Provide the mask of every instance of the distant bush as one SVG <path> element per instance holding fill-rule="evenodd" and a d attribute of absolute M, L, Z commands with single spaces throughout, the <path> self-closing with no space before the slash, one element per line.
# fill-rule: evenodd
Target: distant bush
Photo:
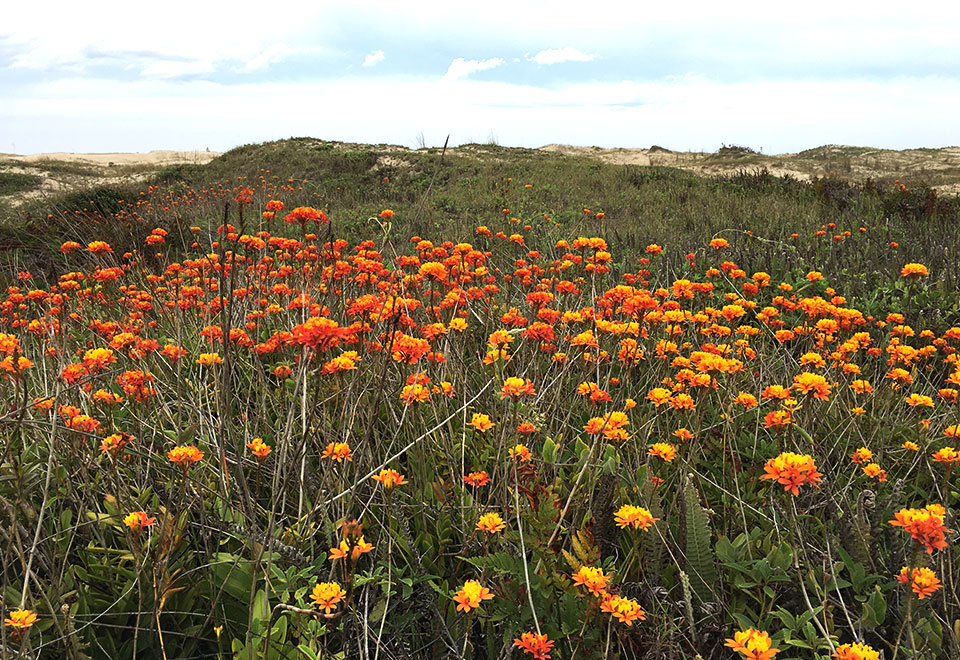
<path fill-rule="evenodd" d="M 0 172 L 0 195 L 8 195 L 38 189 L 42 184 L 42 178 L 35 175 L 20 173 L 4 172 Z"/>

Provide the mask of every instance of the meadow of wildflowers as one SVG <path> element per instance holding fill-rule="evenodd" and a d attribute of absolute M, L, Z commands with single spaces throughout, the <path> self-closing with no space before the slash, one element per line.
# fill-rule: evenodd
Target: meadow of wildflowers
<path fill-rule="evenodd" d="M 639 245 L 623 228 L 642 221 L 579 202 L 575 216 L 532 207 L 520 177 L 470 229 L 415 234 L 417 203 L 365 209 L 365 224 L 339 216 L 289 180 L 266 176 L 208 188 L 152 186 L 116 213 L 88 223 L 89 235 L 60 242 L 57 259 L 35 272 L 13 273 L 0 304 L 2 605 L 4 657 L 311 658 L 429 657 L 855 659 L 960 657 L 960 605 L 956 556 L 960 411 L 960 318 L 949 308 L 929 314 L 930 300 L 949 301 L 957 273 L 898 258 L 889 220 L 863 218 L 848 226 L 817 225 L 788 238 L 729 228 L 678 250 L 673 235 Z M 831 250 L 876 251 L 878 232 L 890 267 L 870 273 L 872 288 L 849 294 Z"/>

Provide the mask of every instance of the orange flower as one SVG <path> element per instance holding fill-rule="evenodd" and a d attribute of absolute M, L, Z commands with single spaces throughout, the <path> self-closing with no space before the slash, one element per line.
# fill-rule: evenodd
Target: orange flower
<path fill-rule="evenodd" d="M 623 528 L 631 526 L 635 529 L 641 529 L 646 532 L 651 524 L 659 520 L 659 518 L 654 518 L 650 512 L 644 508 L 632 505 L 623 505 L 615 514 L 614 518 L 618 527 Z"/>
<path fill-rule="evenodd" d="M 851 461 L 854 463 L 867 463 L 872 459 L 873 455 L 872 451 L 864 447 L 860 447 L 855 451 L 851 457 Z"/>
<path fill-rule="evenodd" d="M 490 479 L 486 471 L 480 471 L 476 472 L 472 472 L 463 477 L 464 482 L 473 487 L 479 487 L 487 485 L 490 481 Z"/>
<path fill-rule="evenodd" d="M 347 443 L 337 442 L 330 442 L 321 454 L 321 458 L 329 458 L 338 462 L 341 463 L 345 460 L 352 461 L 352 453 L 351 449 Z"/>
<path fill-rule="evenodd" d="M 657 456 L 668 462 L 672 462 L 676 456 L 676 451 L 674 447 L 668 443 L 655 443 L 648 449 L 648 455 Z"/>
<path fill-rule="evenodd" d="M 251 453 L 259 459 L 263 459 L 273 451 L 270 446 L 265 443 L 261 438 L 254 438 L 251 442 L 244 445 L 251 450 Z"/>
<path fill-rule="evenodd" d="M 519 648 L 524 652 L 532 655 L 534 660 L 549 660 L 551 650 L 555 642 L 548 639 L 547 634 L 537 634 L 530 632 L 523 632 L 520 638 L 515 638 L 513 646 Z"/>
<path fill-rule="evenodd" d="M 416 402 L 421 403 L 428 401 L 430 396 L 430 387 L 419 383 L 414 384 L 404 386 L 401 393 L 401 400 L 408 404 Z"/>
<path fill-rule="evenodd" d="M 467 580 L 460 590 L 454 595 L 453 600 L 458 603 L 456 610 L 461 611 L 468 612 L 472 609 L 479 608 L 483 601 L 493 599 L 493 594 L 485 587 L 481 586 L 477 580 Z"/>
<path fill-rule="evenodd" d="M 29 610 L 19 609 L 11 612 L 8 618 L 4 620 L 4 625 L 14 628 L 16 632 L 21 632 L 31 627 L 37 621 L 37 614 Z"/>
<path fill-rule="evenodd" d="M 132 512 L 123 518 L 123 523 L 130 528 L 133 533 L 137 536 L 144 528 L 156 525 L 156 519 L 153 517 L 148 517 L 146 513 L 142 511 Z"/>
<path fill-rule="evenodd" d="M 121 453 L 128 440 L 133 439 L 132 435 L 125 433 L 117 433 L 106 437 L 102 442 L 100 448 L 101 452 L 105 454 L 108 453 L 116 457 Z"/>
<path fill-rule="evenodd" d="M 905 398 L 905 402 L 912 407 L 934 407 L 933 399 L 929 396 L 913 393 Z"/>
<path fill-rule="evenodd" d="M 960 453 L 954 448 L 950 446 L 946 446 L 931 455 L 932 460 L 936 462 L 953 463 L 960 463 Z"/>
<path fill-rule="evenodd" d="M 869 477 L 878 482 L 885 482 L 887 479 L 887 475 L 885 470 L 881 469 L 877 463 L 869 463 L 862 468 L 863 472 Z"/>
<path fill-rule="evenodd" d="M 116 362 L 116 358 L 111 350 L 106 348 L 94 348 L 86 351 L 82 362 L 89 373 L 94 373 L 107 368 L 107 366 Z"/>
<path fill-rule="evenodd" d="M 535 390 L 530 380 L 516 377 L 510 377 L 505 380 L 501 392 L 501 399 L 512 397 L 516 399 L 523 395 L 535 395 Z"/>
<path fill-rule="evenodd" d="M 495 425 L 490 419 L 488 415 L 479 413 L 474 413 L 471 421 L 469 425 L 473 426 L 477 431 L 484 432 L 494 427 Z"/>
<path fill-rule="evenodd" d="M 902 567 L 900 574 L 895 578 L 900 582 L 904 584 L 910 584 L 912 589 L 918 596 L 921 600 L 931 595 L 941 588 L 943 588 L 934 571 L 926 567 L 916 568 L 911 570 L 907 567 Z"/>
<path fill-rule="evenodd" d="M 205 367 L 209 367 L 215 364 L 221 364 L 223 361 L 217 353 L 201 353 L 195 362 Z"/>
<path fill-rule="evenodd" d="M 518 444 L 514 447 L 509 449 L 508 452 L 511 458 L 512 458 L 517 462 L 525 462 L 531 460 L 532 455 L 529 449 L 525 446 L 521 444 Z"/>
<path fill-rule="evenodd" d="M 323 212 L 311 207 L 297 207 L 284 217 L 284 221 L 289 224 L 300 224 L 302 228 L 305 228 L 307 223 L 312 221 L 326 225 L 329 221 L 327 217 Z"/>
<path fill-rule="evenodd" d="M 345 558 L 349 556 L 352 562 L 356 562 L 362 554 L 368 553 L 374 549 L 373 545 L 365 541 L 364 535 L 360 535 L 352 547 L 348 539 L 343 539 L 340 543 L 338 547 L 329 549 L 331 554 L 327 557 L 331 560 Z"/>
<path fill-rule="evenodd" d="M 204 453 L 195 446 L 178 446 L 172 449 L 168 453 L 168 459 L 174 463 L 183 464 L 184 467 L 189 467 L 190 464 L 200 461 L 204 457 Z"/>
<path fill-rule="evenodd" d="M 113 253 L 112 249 L 109 244 L 103 241 L 93 241 L 88 244 L 87 249 L 91 252 L 95 254 L 100 254 Z"/>
<path fill-rule="evenodd" d="M 805 372 L 794 377 L 794 385 L 802 394 L 809 394 L 814 397 L 825 401 L 829 399 L 831 389 L 829 384 L 822 375 Z"/>
<path fill-rule="evenodd" d="M 916 279 L 928 276 L 929 272 L 926 266 L 918 263 L 908 263 L 901 269 L 901 276 L 905 278 Z"/>
<path fill-rule="evenodd" d="M 836 648 L 836 652 L 830 656 L 835 657 L 841 660 L 879 660 L 879 652 L 875 651 L 870 645 L 858 643 L 852 644 L 844 644 Z"/>
<path fill-rule="evenodd" d="M 629 626 L 636 620 L 645 620 L 645 613 L 636 601 L 604 592 L 602 595 L 601 611 L 608 613 L 621 622 Z"/>
<path fill-rule="evenodd" d="M 315 585 L 310 598 L 312 602 L 316 605 L 318 609 L 322 609 L 327 614 L 336 609 L 337 604 L 341 602 L 346 593 L 337 582 L 330 583 L 319 583 Z"/>
<path fill-rule="evenodd" d="M 504 530 L 506 526 L 500 515 L 494 512 L 490 512 L 482 515 L 478 521 L 476 527 L 477 530 L 486 532 L 490 534 L 496 533 Z"/>
<path fill-rule="evenodd" d="M 765 468 L 766 474 L 762 475 L 760 479 L 773 479 L 784 485 L 784 490 L 790 492 L 795 496 L 799 495 L 798 487 L 805 484 L 810 484 L 817 487 L 822 476 L 817 470 L 812 457 L 808 455 L 801 455 L 791 452 L 785 452 L 767 461 Z"/>
<path fill-rule="evenodd" d="M 922 509 L 913 509 L 903 508 L 895 514 L 895 519 L 888 522 L 893 526 L 903 528 L 910 533 L 915 541 L 924 546 L 927 553 L 932 554 L 933 550 L 947 548 L 945 533 L 951 531 L 945 527 L 944 522 L 946 511 L 941 505 L 931 504 Z"/>
<path fill-rule="evenodd" d="M 588 592 L 599 597 L 608 585 L 611 578 L 611 575 L 605 575 L 601 567 L 596 567 L 582 566 L 572 577 L 573 584 L 586 588 Z"/>
<path fill-rule="evenodd" d="M 735 632 L 733 638 L 726 639 L 725 645 L 735 651 L 742 654 L 745 660 L 770 660 L 780 649 L 771 648 L 772 643 L 768 633 L 764 631 L 758 631 L 751 628 L 744 631 Z"/>
<path fill-rule="evenodd" d="M 714 238 L 709 242 L 709 246 L 714 248 L 715 250 L 719 250 L 723 248 L 729 247 L 729 243 L 726 239 L 720 238 Z"/>
<path fill-rule="evenodd" d="M 372 479 L 381 483 L 385 490 L 390 491 L 397 486 L 406 484 L 408 483 L 402 474 L 392 469 L 382 469 L 378 475 L 374 475 Z"/>

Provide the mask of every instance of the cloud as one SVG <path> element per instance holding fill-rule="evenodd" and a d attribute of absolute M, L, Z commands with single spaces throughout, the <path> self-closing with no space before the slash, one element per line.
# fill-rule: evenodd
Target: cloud
<path fill-rule="evenodd" d="M 372 67 L 381 62 L 385 59 L 385 55 L 383 50 L 378 50 L 374 52 L 369 54 L 365 57 L 362 67 Z"/>
<path fill-rule="evenodd" d="M 143 67 L 140 74 L 144 77 L 164 79 L 203 75 L 211 73 L 217 69 L 213 61 L 207 60 L 192 60 L 188 61 L 166 60 L 155 60 Z"/>
<path fill-rule="evenodd" d="M 527 59 L 540 65 L 550 65 L 573 61 L 574 62 L 588 62 L 593 60 L 597 56 L 586 53 L 569 46 L 563 48 L 542 50 Z"/>
<path fill-rule="evenodd" d="M 456 58 L 450 65 L 445 75 L 443 76 L 442 81 L 452 81 L 467 76 L 472 73 L 486 70 L 498 67 L 504 64 L 504 59 L 495 57 L 482 60 L 466 60 L 462 58 Z"/>
<path fill-rule="evenodd" d="M 275 43 L 268 46 L 259 53 L 245 62 L 241 70 L 244 72 L 251 72 L 264 70 L 277 63 L 287 58 L 296 51 L 283 43 Z"/>

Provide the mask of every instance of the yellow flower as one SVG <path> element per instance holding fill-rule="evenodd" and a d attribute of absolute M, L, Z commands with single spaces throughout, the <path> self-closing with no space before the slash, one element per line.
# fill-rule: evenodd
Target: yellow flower
<path fill-rule="evenodd" d="M 650 512 L 644 508 L 632 505 L 624 505 L 616 512 L 614 517 L 618 527 L 623 528 L 629 526 L 647 531 L 652 523 L 660 519 L 654 518 Z"/>
<path fill-rule="evenodd" d="M 486 532 L 491 534 L 505 530 L 505 524 L 500 515 L 494 512 L 490 512 L 482 515 L 478 521 L 476 527 L 477 530 Z"/>
<path fill-rule="evenodd" d="M 315 585 L 311 595 L 311 600 L 318 608 L 323 610 L 328 614 L 337 608 L 337 604 L 341 602 L 346 593 L 337 582 L 330 583 L 319 583 Z"/>
<path fill-rule="evenodd" d="M 37 621 L 37 614 L 29 610 L 19 609 L 11 612 L 9 617 L 4 621 L 5 625 L 12 627 L 18 631 L 22 631 L 31 627 Z"/>
<path fill-rule="evenodd" d="M 468 612 L 472 609 L 478 608 L 482 603 L 482 601 L 493 599 L 493 595 L 487 588 L 482 586 L 477 580 L 467 580 L 460 590 L 454 595 L 453 600 L 458 603 L 456 610 L 461 611 Z"/>

